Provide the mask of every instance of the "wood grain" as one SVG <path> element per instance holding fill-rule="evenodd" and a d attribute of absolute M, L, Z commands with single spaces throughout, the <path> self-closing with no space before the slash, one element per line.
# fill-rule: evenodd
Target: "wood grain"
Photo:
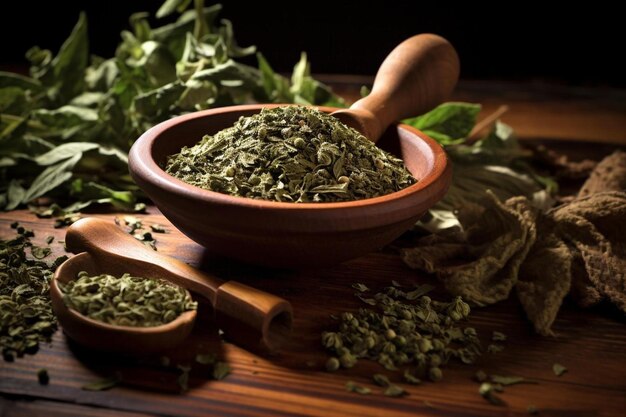
<path fill-rule="evenodd" d="M 576 88 L 539 82 L 535 83 L 519 83 L 476 80 L 461 80 L 452 95 L 451 100 L 479 103 L 484 107 L 479 119 L 493 112 L 504 104 L 510 109 L 501 119 L 513 127 L 518 137 L 523 140 L 534 139 L 587 143 L 609 143 L 619 145 L 626 145 L 626 90 L 606 88 Z M 359 87 L 372 85 L 373 77 L 361 77 L 337 75 L 327 75 L 318 77 L 322 81 L 332 84 L 336 90 L 350 102 L 359 100 Z"/>
<path fill-rule="evenodd" d="M 219 354 L 232 365 L 233 373 L 223 381 L 211 381 L 199 370 L 192 375 L 189 392 L 179 395 L 175 369 L 161 369 L 129 359 L 88 352 L 70 344 L 61 332 L 56 333 L 51 345 L 43 347 L 38 354 L 0 365 L 0 393 L 136 412 L 164 415 L 196 416 L 210 414 L 241 416 L 284 415 L 319 416 L 323 415 L 376 416 L 386 413 L 400 416 L 419 415 L 481 416 L 526 415 L 526 408 L 530 403 L 541 409 L 541 416 L 619 416 L 626 405 L 626 368 L 624 358 L 626 335 L 624 324 L 605 311 L 580 311 L 567 303 L 555 324 L 558 338 L 543 338 L 533 334 L 517 302 L 513 300 L 473 312 L 470 324 L 476 327 L 486 346 L 494 329 L 510 336 L 502 353 L 485 355 L 476 366 L 452 364 L 445 369 L 443 382 L 407 387 L 411 395 L 403 399 L 385 398 L 370 380 L 371 373 L 384 371 L 375 364 L 360 362 L 354 369 L 330 374 L 322 370 L 326 357 L 319 341 L 320 332 L 333 326 L 329 315 L 359 307 L 361 302 L 352 296 L 351 283 L 359 281 L 375 289 L 388 284 L 392 278 L 402 283 L 433 282 L 406 268 L 393 251 L 378 252 L 331 269 L 296 272 L 261 269 L 213 259 L 200 247 L 176 231 L 153 207 L 148 214 L 140 216 L 146 225 L 157 223 L 166 225 L 168 233 L 156 235 L 160 252 L 200 267 L 224 279 L 234 279 L 279 295 L 292 302 L 295 312 L 293 337 L 281 354 L 269 357 L 243 350 L 232 344 L 223 344 Z M 470 379 L 478 368 L 492 374 L 521 375 L 539 382 L 508 387 L 502 397 L 508 404 L 504 407 L 491 406 L 478 395 L 478 385 Z M 51 221 L 38 219 L 26 211 L 15 211 L 0 218 L 0 238 L 10 236 L 9 223 L 15 220 L 35 230 L 37 242 L 52 234 L 63 240 L 63 230 L 53 229 Z M 187 347 L 188 351 L 220 349 L 215 328 L 205 320 L 200 320 Z M 125 383 L 108 391 L 85 392 L 79 387 L 116 371 L 122 372 Z M 366 396 L 345 392 L 344 385 L 349 380 L 371 387 L 375 394 Z M 39 368 L 47 368 L 51 378 L 50 386 L 39 386 L 36 375 Z M 170 352 L 174 364 L 192 360 L 188 352 Z M 565 375 L 556 378 L 551 369 L 555 361 L 570 369 Z M 97 214 L 101 218 L 113 222 L 114 214 Z"/>

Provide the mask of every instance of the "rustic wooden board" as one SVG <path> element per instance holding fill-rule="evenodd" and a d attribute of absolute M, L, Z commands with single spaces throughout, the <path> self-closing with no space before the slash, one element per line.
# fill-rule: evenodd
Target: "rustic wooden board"
<path fill-rule="evenodd" d="M 472 313 L 470 324 L 475 326 L 486 346 L 494 329 L 510 336 L 503 353 L 485 354 L 477 366 L 451 364 L 444 370 L 444 381 L 406 387 L 411 395 L 400 399 L 384 397 L 371 382 L 370 374 L 384 370 L 375 364 L 360 362 L 354 369 L 328 373 L 322 370 L 326 357 L 319 340 L 321 332 L 334 324 L 329 315 L 357 308 L 361 304 L 352 294 L 351 283 L 362 282 L 375 290 L 389 284 L 392 279 L 405 283 L 434 281 L 407 268 L 393 250 L 387 249 L 332 268 L 296 272 L 261 269 L 213 259 L 199 246 L 178 232 L 155 208 L 151 207 L 148 214 L 139 216 L 145 224 L 158 223 L 166 226 L 168 234 L 156 234 L 159 252 L 176 257 L 227 279 L 235 279 L 280 295 L 293 304 L 295 314 L 294 331 L 290 343 L 279 356 L 267 356 L 245 351 L 231 344 L 217 345 L 217 330 L 206 320 L 199 322 L 189 343 L 178 352 L 170 353 L 174 363 L 187 360 L 200 344 L 202 350 L 217 349 L 233 368 L 232 374 L 223 381 L 211 381 L 199 370 L 191 377 L 189 392 L 177 393 L 176 369 L 161 369 L 124 358 L 113 358 L 101 353 L 87 352 L 68 342 L 62 332 L 56 332 L 51 346 L 44 346 L 36 355 L 18 359 L 14 363 L 0 362 L 0 393 L 12 399 L 0 402 L 0 415 L 75 415 L 100 415 L 93 406 L 129 413 L 190 416 L 213 414 L 232 416 L 290 415 L 317 416 L 443 415 L 466 416 L 527 415 L 526 406 L 533 404 L 546 416 L 622 416 L 626 405 L 626 329 L 621 316 L 610 310 L 581 311 L 567 303 L 554 325 L 558 338 L 543 338 L 534 334 L 514 299 Z M 470 379 L 478 368 L 490 373 L 522 376 L 536 380 L 539 384 L 525 384 L 508 387 L 502 397 L 508 405 L 502 407 L 491 405 L 478 395 L 478 384 Z M 16 220 L 36 233 L 35 242 L 42 242 L 48 234 L 63 240 L 65 230 L 52 228 L 52 220 L 40 219 L 24 210 L 0 214 L 0 239 L 12 235 L 9 224 Z M 81 390 L 81 385 L 120 371 L 127 382 L 108 391 L 92 392 Z M 375 392 L 367 397 L 343 389 L 348 379 L 369 386 Z M 49 386 L 38 385 L 36 374 L 39 368 L 47 368 L 51 378 Z M 559 362 L 570 370 L 558 378 L 552 372 L 553 362 Z M 115 213 L 95 215 L 113 222 Z M 38 399 L 32 404 L 15 398 Z M 56 254 L 64 253 L 60 245 L 56 245 Z"/>

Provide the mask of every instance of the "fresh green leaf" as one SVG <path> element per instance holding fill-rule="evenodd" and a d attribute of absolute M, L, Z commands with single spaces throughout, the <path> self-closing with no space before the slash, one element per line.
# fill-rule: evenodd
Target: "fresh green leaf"
<path fill-rule="evenodd" d="M 36 163 L 42 166 L 48 166 L 73 157 L 77 154 L 98 148 L 98 144 L 94 143 L 80 142 L 69 142 L 61 145 L 45 153 L 38 156 L 34 159 Z"/>
<path fill-rule="evenodd" d="M 0 71 L 0 88 L 12 87 L 16 87 L 22 90 L 30 90 L 35 92 L 40 90 L 42 86 L 38 80 L 19 74 Z"/>
<path fill-rule="evenodd" d="M 410 119 L 403 122 L 419 129 L 429 136 L 438 141 L 444 145 L 460 142 L 468 136 L 476 123 L 476 118 L 482 106 L 476 104 L 456 102 L 449 102 L 440 105 L 426 114 Z"/>
<path fill-rule="evenodd" d="M 182 12 L 187 6 L 191 2 L 188 0 L 166 0 L 158 10 L 156 14 L 156 18 L 162 18 L 172 14 L 176 11 Z"/>
<path fill-rule="evenodd" d="M 78 153 L 68 159 L 49 166 L 37 176 L 25 194 L 22 200 L 23 203 L 27 203 L 34 199 L 43 195 L 70 180 L 72 176 L 72 172 L 71 171 L 80 159 L 82 154 Z"/>
<path fill-rule="evenodd" d="M 22 201 L 26 193 L 24 189 L 21 185 L 18 180 L 11 180 L 7 193 L 7 201 L 4 210 L 12 210 L 16 208 Z"/>

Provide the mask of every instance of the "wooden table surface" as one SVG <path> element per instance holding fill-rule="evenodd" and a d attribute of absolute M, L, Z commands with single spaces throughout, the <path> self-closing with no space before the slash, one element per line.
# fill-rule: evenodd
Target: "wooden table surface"
<path fill-rule="evenodd" d="M 485 353 L 477 365 L 448 364 L 441 382 L 406 387 L 410 394 L 403 398 L 387 398 L 371 382 L 371 374 L 384 370 L 377 365 L 361 361 L 354 369 L 328 373 L 323 370 L 326 355 L 320 343 L 320 333 L 334 325 L 330 315 L 358 308 L 361 302 L 352 296 L 351 283 L 360 282 L 378 290 L 394 279 L 400 283 L 435 282 L 407 268 L 393 250 L 389 248 L 332 268 L 294 272 L 262 269 L 211 259 L 204 249 L 178 232 L 153 206 L 146 215 L 139 215 L 146 225 L 154 223 L 165 225 L 168 233 L 156 235 L 158 250 L 227 279 L 235 279 L 289 299 L 294 309 L 294 330 L 290 341 L 281 354 L 270 356 L 250 352 L 228 343 L 219 344 L 217 331 L 207 319 L 199 321 L 187 345 L 169 354 L 173 364 L 186 362 L 194 351 L 212 349 L 232 366 L 232 374 L 222 381 L 210 380 L 203 369 L 193 369 L 189 392 L 179 394 L 176 379 L 180 371 L 156 367 L 149 362 L 89 352 L 69 342 L 61 331 L 56 332 L 50 345 L 44 345 L 36 355 L 0 363 L 0 416 L 141 416 L 152 415 L 195 416 L 208 415 L 233 416 L 407 416 L 425 415 L 476 416 L 528 415 L 527 406 L 534 405 L 542 416 L 622 416 L 626 407 L 626 329 L 624 317 L 608 309 L 581 310 L 566 302 L 554 326 L 559 337 L 545 338 L 534 334 L 514 296 L 508 302 L 472 311 L 470 325 L 475 327 L 486 346 L 494 329 L 509 335 L 502 353 Z M 524 139 L 559 139 L 555 146 L 599 158 L 616 146 L 596 144 L 596 140 L 607 139 L 615 144 L 626 144 L 626 107 L 623 92 L 560 89 L 552 90 L 488 83 L 465 83 L 456 94 L 458 98 L 486 103 L 488 109 L 507 103 L 512 109 L 505 117 Z M 479 368 L 488 373 L 525 376 L 538 383 L 509 386 L 501 396 L 507 405 L 497 407 L 486 402 L 478 393 L 478 384 L 471 379 Z M 42 243 L 49 234 L 63 240 L 65 230 L 52 228 L 53 220 L 39 219 L 25 210 L 0 214 L 0 239 L 14 234 L 8 225 L 16 220 L 35 231 L 34 243 Z M 121 372 L 124 383 L 107 391 L 93 392 L 81 390 L 82 385 Z M 372 388 L 374 394 L 365 396 L 345 391 L 348 379 Z M 335 84 L 350 96 L 358 82 L 334 79 Z M 47 368 L 51 383 L 44 387 L 37 382 L 37 370 Z M 562 377 L 555 376 L 551 367 L 556 361 L 569 369 Z M 113 222 L 117 213 L 92 214 Z M 55 255 L 64 254 L 61 244 L 54 244 Z"/>

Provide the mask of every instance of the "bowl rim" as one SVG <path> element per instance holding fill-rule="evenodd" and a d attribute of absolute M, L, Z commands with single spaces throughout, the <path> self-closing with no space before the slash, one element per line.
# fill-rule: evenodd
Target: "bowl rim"
<path fill-rule="evenodd" d="M 129 154 L 129 168 L 133 177 L 138 177 L 147 182 L 188 199 L 198 199 L 223 205 L 254 209 L 275 209 L 297 211 L 328 211 L 363 208 L 405 199 L 421 191 L 427 190 L 439 182 L 447 179 L 446 170 L 449 175 L 451 167 L 444 149 L 440 144 L 419 130 L 409 125 L 401 123 L 393 124 L 420 138 L 432 152 L 433 157 L 432 168 L 424 177 L 408 187 L 395 192 L 380 196 L 352 201 L 336 202 L 316 202 L 296 203 L 257 199 L 221 193 L 204 189 L 187 183 L 169 174 L 159 166 L 152 156 L 155 144 L 160 136 L 169 129 L 179 124 L 220 114 L 250 111 L 259 111 L 265 108 L 271 108 L 300 105 L 288 103 L 262 103 L 220 107 L 194 112 L 174 117 L 158 124 L 144 132 L 134 143 Z M 323 112 L 330 113 L 342 108 L 326 106 L 305 106 L 317 108 Z M 447 191 L 447 184 L 443 191 Z"/>

